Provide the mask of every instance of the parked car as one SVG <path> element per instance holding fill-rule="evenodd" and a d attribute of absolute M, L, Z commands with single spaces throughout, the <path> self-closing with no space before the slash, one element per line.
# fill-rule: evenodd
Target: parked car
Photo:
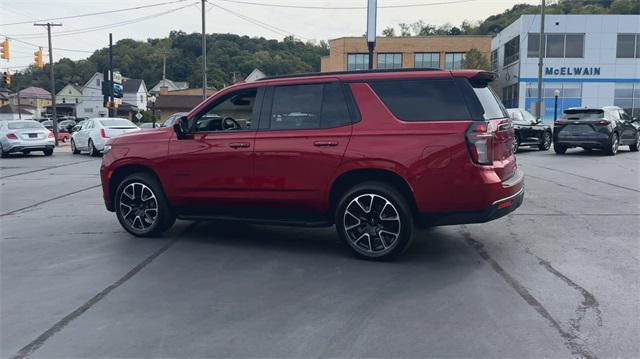
<path fill-rule="evenodd" d="M 507 109 L 507 111 L 512 120 L 515 136 L 513 152 L 516 153 L 521 146 L 527 146 L 536 147 L 540 150 L 545 151 L 551 147 L 552 141 L 552 130 L 550 126 L 544 124 L 527 110 L 519 108 L 513 108 L 511 109 Z"/>
<path fill-rule="evenodd" d="M 11 121 L 0 121 L 0 156 L 4 158 L 11 153 L 20 152 L 26 154 L 35 151 L 42 151 L 47 157 L 53 154 L 55 142 L 53 133 L 45 128 L 42 124 L 32 120 L 13 120 Z"/>
<path fill-rule="evenodd" d="M 58 132 L 58 141 L 64 143 L 70 140 L 71 136 L 70 133 L 63 129 L 60 129 Z"/>
<path fill-rule="evenodd" d="M 162 123 L 161 127 L 172 127 L 176 120 L 182 117 L 187 115 L 187 113 L 185 112 L 177 112 L 167 117 L 163 123 Z"/>
<path fill-rule="evenodd" d="M 140 131 L 140 128 L 130 121 L 122 118 L 92 118 L 82 122 L 80 129 L 73 133 L 71 140 L 71 148 L 73 154 L 78 154 L 82 151 L 88 151 L 90 155 L 97 156 L 103 149 L 104 145 L 108 139 L 126 133 Z"/>
<path fill-rule="evenodd" d="M 40 122 L 45 128 L 49 130 L 53 130 L 53 121 L 49 119 L 47 119 Z"/>
<path fill-rule="evenodd" d="M 640 121 L 636 118 L 631 118 L 622 108 L 615 106 L 607 106 L 599 108 L 572 108 L 565 110 L 562 118 L 554 122 L 554 149 L 557 154 L 564 154 L 568 148 L 581 147 L 585 150 L 599 149 L 604 151 L 607 155 L 615 155 L 620 145 L 628 145 L 631 151 L 637 152 L 640 148 Z"/>
<path fill-rule="evenodd" d="M 59 129 L 63 129 L 67 131 L 65 132 L 72 132 L 73 127 L 75 127 L 77 123 L 73 120 L 68 119 L 66 120 L 62 120 L 58 122 L 58 125 Z"/>
<path fill-rule="evenodd" d="M 487 222 L 505 215 L 522 205 L 524 190 L 524 175 L 518 168 L 512 151 L 514 135 L 509 116 L 487 84 L 496 77 L 493 73 L 477 70 L 412 70 L 408 71 L 388 70 L 285 76 L 232 85 L 219 92 L 176 121 L 173 127 L 119 136 L 107 142 L 100 172 L 106 209 L 114 212 L 123 227 L 135 236 L 156 236 L 171 227 L 176 218 L 214 218 L 284 225 L 335 226 L 339 235 L 358 256 L 369 259 L 390 259 L 402 253 L 410 245 L 415 226 Z"/>

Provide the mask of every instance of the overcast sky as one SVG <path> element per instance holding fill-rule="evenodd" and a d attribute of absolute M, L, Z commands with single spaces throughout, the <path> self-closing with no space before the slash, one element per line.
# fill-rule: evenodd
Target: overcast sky
<path fill-rule="evenodd" d="M 33 52 L 36 46 L 18 42 L 17 40 L 47 47 L 46 28 L 33 26 L 31 21 L 169 2 L 167 5 L 110 14 L 58 20 L 64 26 L 53 28 L 53 47 L 68 50 L 54 50 L 54 60 L 64 57 L 75 59 L 85 58 L 95 50 L 108 45 L 108 33 L 112 31 L 115 41 L 124 38 L 142 40 L 167 36 L 170 31 L 200 32 L 201 26 L 199 0 L 110 0 L 0 0 L 0 39 L 7 35 L 17 39 L 11 42 L 11 61 L 0 60 L 0 68 L 4 70 L 8 65 L 14 71 L 33 62 Z M 206 4 L 206 27 L 208 33 L 231 33 L 277 39 L 283 39 L 282 32 L 286 32 L 304 40 L 324 40 L 345 36 L 361 36 L 366 30 L 366 9 L 347 10 L 301 9 L 259 6 L 238 3 L 234 1 L 268 4 L 297 5 L 320 7 L 353 7 L 366 6 L 367 0 L 208 0 L 222 9 Z M 430 6 L 401 8 L 378 8 L 378 35 L 386 26 L 396 26 L 402 22 L 411 23 L 418 20 L 437 25 L 448 23 L 458 26 L 463 20 L 476 21 L 501 12 L 518 3 L 538 4 L 539 0 L 378 0 L 378 7 L 409 4 L 435 4 Z M 273 30 L 266 29 L 239 17 L 233 13 L 250 18 L 277 28 Z M 101 26 L 106 28 L 88 31 L 83 29 Z M 15 25 L 7 24 L 26 21 L 30 23 Z M 450 5 L 443 2 L 455 2 Z M 63 33 L 76 30 L 70 34 Z"/>

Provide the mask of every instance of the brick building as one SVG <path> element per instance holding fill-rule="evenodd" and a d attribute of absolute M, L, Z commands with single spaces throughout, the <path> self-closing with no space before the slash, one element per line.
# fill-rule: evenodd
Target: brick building
<path fill-rule="evenodd" d="M 474 47 L 489 59 L 491 52 L 491 36 L 460 36 L 394 37 L 378 37 L 374 54 L 374 68 L 420 68 L 433 67 L 449 69 L 463 68 L 465 53 Z M 344 37 L 329 41 L 330 55 L 321 58 L 321 71 L 325 72 L 332 71 L 360 70 L 368 68 L 368 51 L 365 37 Z"/>

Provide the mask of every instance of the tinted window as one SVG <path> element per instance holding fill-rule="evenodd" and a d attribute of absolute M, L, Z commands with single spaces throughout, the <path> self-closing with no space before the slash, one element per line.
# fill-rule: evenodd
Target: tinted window
<path fill-rule="evenodd" d="M 640 56 L 640 54 L 636 55 L 635 53 L 636 43 L 635 45 L 636 39 L 636 35 L 632 34 L 617 34 L 617 47 L 616 54 L 617 58 L 632 58 Z"/>
<path fill-rule="evenodd" d="M 270 128 L 275 130 L 284 129 L 311 129 L 320 127 L 321 110 L 323 89 L 323 84 L 314 84 L 310 85 L 305 85 L 283 86 L 275 87 L 274 91 L 270 121 Z"/>
<path fill-rule="evenodd" d="M 530 57 L 537 57 L 539 56 L 540 44 L 540 37 L 539 33 L 529 33 L 528 36 L 528 47 L 527 56 Z M 545 47 L 544 43 L 543 45 L 543 49 Z"/>
<path fill-rule="evenodd" d="M 604 117 L 604 111 L 597 109 L 576 109 L 574 110 L 570 109 L 564 111 L 563 119 L 581 120 L 585 120 L 600 119 Z"/>
<path fill-rule="evenodd" d="M 33 121 L 21 121 L 17 122 L 9 122 L 7 127 L 9 128 L 7 129 L 41 129 L 45 128 L 40 123 Z"/>
<path fill-rule="evenodd" d="M 580 34 L 566 34 L 566 40 L 565 58 L 582 58 L 583 56 L 584 39 L 584 35 Z"/>
<path fill-rule="evenodd" d="M 520 37 L 518 36 L 511 40 L 506 43 L 504 47 L 504 57 L 503 61 L 505 66 L 514 62 L 519 59 L 520 47 L 519 48 L 520 41 Z"/>
<path fill-rule="evenodd" d="M 328 128 L 337 127 L 349 124 L 351 121 L 344 93 L 338 83 L 333 83 L 331 84 L 324 85 L 324 91 L 322 105 L 322 113 L 321 128 Z"/>
<path fill-rule="evenodd" d="M 546 45 L 546 57 L 554 58 L 555 57 L 560 58 L 564 57 L 564 44 L 565 38 L 564 34 L 550 34 L 545 37 L 547 38 Z"/>
<path fill-rule="evenodd" d="M 347 54 L 347 70 L 349 71 L 364 70 L 368 69 L 369 65 L 369 54 Z"/>
<path fill-rule="evenodd" d="M 385 69 L 402 68 L 402 53 L 380 53 L 377 58 L 378 62 L 377 64 L 379 69 Z"/>
<path fill-rule="evenodd" d="M 414 67 L 419 68 L 439 68 L 440 64 L 439 65 L 440 59 L 440 53 L 416 53 L 414 60 Z"/>
<path fill-rule="evenodd" d="M 429 121 L 470 119 L 470 114 L 463 99 L 463 95 L 452 79 L 423 79 L 421 80 L 407 80 L 377 81 L 370 83 L 371 87 L 395 116 L 403 121 Z"/>
<path fill-rule="evenodd" d="M 478 87 L 474 86 L 474 91 L 484 110 L 484 119 L 487 120 L 508 117 L 506 111 L 501 103 L 493 91 L 489 87 L 485 86 Z"/>

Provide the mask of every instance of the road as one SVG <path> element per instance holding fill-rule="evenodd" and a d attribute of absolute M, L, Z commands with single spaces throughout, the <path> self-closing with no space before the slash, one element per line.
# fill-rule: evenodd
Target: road
<path fill-rule="evenodd" d="M 51 159 L 35 155 L 0 160 L 0 356 L 5 357 L 346 357 L 432 357 L 519 358 L 528 357 L 575 358 L 640 358 L 640 155 L 624 149 L 615 158 L 571 149 L 567 155 L 525 150 L 517 158 L 526 175 L 526 201 L 516 213 L 490 223 L 436 228 L 420 232 L 410 252 L 394 263 L 374 263 L 353 258 L 331 229 L 299 229 L 222 223 L 178 221 L 169 234 L 157 239 L 133 238 L 122 230 L 114 215 L 103 208 L 98 175 L 99 159 L 72 155 L 62 148 Z"/>

